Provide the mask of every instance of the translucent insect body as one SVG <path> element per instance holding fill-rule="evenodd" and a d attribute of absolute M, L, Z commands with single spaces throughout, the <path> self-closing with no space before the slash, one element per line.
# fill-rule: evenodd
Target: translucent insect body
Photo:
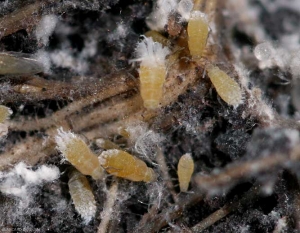
<path fill-rule="evenodd" d="M 139 159 L 122 150 L 113 149 L 102 152 L 99 159 L 101 164 L 105 169 L 109 173 L 114 175 L 120 177 L 133 181 L 140 181 L 149 182 L 155 180 L 156 176 L 152 168 L 147 167 L 146 163 Z"/>
<path fill-rule="evenodd" d="M 223 71 L 217 67 L 212 65 L 208 65 L 206 69 L 207 72 L 210 79 L 212 83 L 216 89 L 218 94 L 226 103 L 235 107 L 239 105 L 242 101 L 242 91 L 239 85 L 234 79 L 229 76 Z"/>
<path fill-rule="evenodd" d="M 163 94 L 163 84 L 164 84 L 167 71 L 165 62 L 165 58 L 170 52 L 168 48 L 164 47 L 158 42 L 154 42 L 152 38 L 146 38 L 138 44 L 136 50 L 136 56 L 137 58 L 132 61 L 140 61 L 139 78 L 140 76 L 140 91 L 144 104 L 145 108 L 150 109 L 154 109 L 158 108 Z"/>
<path fill-rule="evenodd" d="M 95 216 L 96 210 L 96 201 L 89 183 L 86 177 L 79 172 L 75 170 L 74 170 L 69 173 L 69 183 L 68 181 L 69 191 L 74 205 L 76 210 L 81 216 L 84 220 L 86 224 L 87 223 Z"/>
<path fill-rule="evenodd" d="M 182 192 L 186 192 L 188 189 L 192 174 L 193 174 L 194 170 L 194 163 L 193 159 L 189 153 L 185 154 L 180 158 L 178 165 L 178 175 L 180 190 Z"/>
<path fill-rule="evenodd" d="M 188 23 L 187 29 L 188 35 L 188 45 L 190 52 L 191 56 L 195 59 L 200 59 L 203 54 L 204 49 L 205 49 L 208 36 L 209 32 L 209 27 L 205 14 L 199 11 L 192 11 L 191 14 L 190 19 Z"/>
<path fill-rule="evenodd" d="M 55 138 L 58 148 L 63 154 L 66 159 L 83 174 L 92 176 L 95 179 L 101 179 L 104 173 L 103 169 L 100 165 L 98 158 L 89 148 L 83 140 L 76 135 L 70 132 L 65 132 L 61 129 L 59 129 L 58 134 Z"/>

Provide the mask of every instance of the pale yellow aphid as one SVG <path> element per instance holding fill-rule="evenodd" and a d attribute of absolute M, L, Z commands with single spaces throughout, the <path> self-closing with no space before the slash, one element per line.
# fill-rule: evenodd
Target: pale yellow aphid
<path fill-rule="evenodd" d="M 178 165 L 178 170 L 177 170 L 179 182 L 180 190 L 182 192 L 186 192 L 188 189 L 191 178 L 194 171 L 194 162 L 192 157 L 191 154 L 187 153 L 188 154 L 184 154 L 180 159 Z"/>
<path fill-rule="evenodd" d="M 2 123 L 9 118 L 9 117 L 12 113 L 12 110 L 9 108 L 3 105 L 0 105 L 0 123 Z"/>
<path fill-rule="evenodd" d="M 69 182 L 68 180 L 69 191 L 74 205 L 76 210 L 81 216 L 84 220 L 85 224 L 86 224 L 95 216 L 96 212 L 96 203 L 95 198 L 90 185 L 86 177 L 82 174 L 76 170 L 74 170 L 69 173 Z"/>
<path fill-rule="evenodd" d="M 34 74 L 38 73 L 43 72 L 43 68 L 44 69 L 42 64 L 36 60 L 32 58 L 27 54 L 11 52 L 7 53 L 0 53 L 0 75 L 20 75 L 25 74 L 23 75 L 30 74 Z"/>
<path fill-rule="evenodd" d="M 237 82 L 223 71 L 216 66 L 210 65 L 209 64 L 206 68 L 208 75 L 218 94 L 226 103 L 235 107 L 239 105 L 242 101 L 243 94 L 241 88 Z"/>
<path fill-rule="evenodd" d="M 61 151 L 65 158 L 75 167 L 83 174 L 92 176 L 95 179 L 100 179 L 104 176 L 104 171 L 100 164 L 97 156 L 91 151 L 86 143 L 78 136 L 70 132 L 65 132 L 61 129 L 59 129 L 58 134 L 55 138 L 57 145 L 58 150 Z"/>
<path fill-rule="evenodd" d="M 148 109 L 158 109 L 163 93 L 163 86 L 165 81 L 167 70 L 165 61 L 165 57 L 169 54 L 170 50 L 166 47 L 163 47 L 160 43 L 154 42 L 152 38 L 145 37 L 137 46 L 136 51 L 136 59 L 131 61 L 140 61 L 139 78 L 140 76 L 140 92 L 144 103 L 144 107 Z"/>
<path fill-rule="evenodd" d="M 100 163 L 105 169 L 109 173 L 118 177 L 121 177 L 133 181 L 139 181 L 150 182 L 156 179 L 156 176 L 152 168 L 147 167 L 146 163 L 141 160 L 122 150 L 113 149 L 102 152 L 99 158 Z"/>
<path fill-rule="evenodd" d="M 188 45 L 190 53 L 193 59 L 199 59 L 203 55 L 206 45 L 209 32 L 209 26 L 206 17 L 206 15 L 200 11 L 194 10 L 190 13 L 190 17 L 187 28 L 188 36 Z"/>

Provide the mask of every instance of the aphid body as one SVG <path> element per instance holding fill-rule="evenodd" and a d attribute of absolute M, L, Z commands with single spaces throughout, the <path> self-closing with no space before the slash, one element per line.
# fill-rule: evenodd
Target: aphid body
<path fill-rule="evenodd" d="M 95 216 L 96 210 L 96 203 L 95 198 L 89 183 L 86 177 L 76 170 L 74 170 L 69 173 L 69 182 L 68 180 L 69 191 L 72 199 L 76 210 L 81 216 L 86 224 Z"/>
<path fill-rule="evenodd" d="M 242 91 L 239 85 L 234 79 L 229 76 L 223 71 L 217 67 L 212 65 L 208 65 L 206 68 L 208 75 L 218 94 L 226 103 L 235 107 L 239 105 L 242 101 Z"/>
<path fill-rule="evenodd" d="M 9 117 L 12 113 L 12 110 L 9 108 L 3 105 L 0 105 L 0 123 L 2 123 L 9 118 Z"/>
<path fill-rule="evenodd" d="M 58 150 L 61 151 L 65 158 L 75 167 L 83 174 L 92 176 L 95 179 L 101 179 L 104 173 L 103 169 L 100 164 L 97 156 L 91 151 L 87 145 L 81 138 L 74 134 L 70 132 L 65 132 L 61 129 L 59 129 L 58 134 L 55 138 L 56 142 L 58 146 Z"/>
<path fill-rule="evenodd" d="M 182 192 L 186 192 L 188 189 L 191 178 L 194 171 L 194 162 L 192 157 L 191 154 L 187 153 L 188 154 L 184 154 L 180 159 L 178 165 L 178 172 L 177 170 L 178 175 L 180 190 Z"/>
<path fill-rule="evenodd" d="M 0 75 L 13 75 L 34 74 L 42 72 L 43 72 L 43 66 L 41 63 L 34 59 L 30 58 L 27 54 L 9 52 L 11 53 L 0 53 Z"/>
<path fill-rule="evenodd" d="M 167 71 L 166 67 L 165 58 L 170 52 L 168 48 L 162 46 L 159 42 L 154 42 L 152 38 L 145 37 L 143 41 L 138 44 L 136 50 L 136 56 L 137 58 L 132 61 L 140 61 L 139 78 L 140 76 L 140 92 L 144 103 L 144 107 L 148 109 L 154 109 L 158 108 L 163 94 L 163 87 L 165 80 Z"/>
<path fill-rule="evenodd" d="M 133 181 L 140 181 L 149 182 L 155 180 L 156 176 L 152 168 L 147 167 L 146 163 L 141 160 L 122 150 L 112 149 L 113 150 L 108 150 L 101 153 L 99 160 L 101 165 L 104 167 L 107 172 L 116 176 L 124 178 Z"/>
<path fill-rule="evenodd" d="M 193 59 L 200 59 L 203 54 L 206 44 L 209 32 L 209 26 L 206 17 L 206 15 L 200 11 L 195 11 L 195 10 L 191 12 L 191 13 L 187 28 L 188 36 L 188 45 L 190 52 L 191 55 Z"/>

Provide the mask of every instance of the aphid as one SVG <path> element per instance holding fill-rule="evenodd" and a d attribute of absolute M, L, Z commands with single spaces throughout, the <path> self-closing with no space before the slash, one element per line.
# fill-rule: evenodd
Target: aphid
<path fill-rule="evenodd" d="M 136 56 L 137 58 L 132 61 L 141 61 L 139 72 L 140 82 L 140 92 L 144 103 L 144 107 L 148 109 L 154 109 L 158 108 L 162 97 L 163 91 L 163 87 L 167 71 L 166 67 L 165 58 L 170 52 L 168 48 L 162 46 L 159 42 L 154 42 L 152 38 L 145 37 L 144 40 L 138 43 L 136 50 Z"/>
<path fill-rule="evenodd" d="M 43 91 L 43 88 L 41 87 L 25 84 L 21 85 L 18 85 L 14 86 L 13 90 L 22 94 L 37 93 L 38 93 Z"/>
<path fill-rule="evenodd" d="M 190 15 L 190 17 L 187 28 L 188 36 L 188 45 L 190 52 L 191 55 L 193 59 L 200 59 L 203 54 L 206 44 L 209 32 L 209 26 L 206 17 L 206 15 L 200 11 L 193 10 Z"/>
<path fill-rule="evenodd" d="M 0 105 L 0 123 L 2 123 L 9 118 L 9 117 L 12 113 L 12 110 L 9 108 L 3 105 Z"/>
<path fill-rule="evenodd" d="M 184 154 L 180 159 L 178 165 L 178 172 L 177 170 L 178 175 L 180 190 L 182 192 L 186 192 L 188 189 L 192 174 L 193 174 L 194 170 L 194 162 L 192 157 L 191 154 L 187 153 L 188 154 Z"/>
<path fill-rule="evenodd" d="M 206 68 L 208 75 L 218 94 L 226 103 L 235 107 L 239 105 L 242 101 L 242 91 L 239 85 L 234 79 L 229 76 L 223 71 L 221 70 L 217 67 L 212 65 L 208 65 Z"/>
<path fill-rule="evenodd" d="M 118 145 L 111 141 L 106 139 L 100 138 L 98 140 L 97 138 L 95 142 L 97 146 L 106 150 L 111 149 L 120 149 L 120 147 Z"/>
<path fill-rule="evenodd" d="M 81 216 L 84 220 L 85 224 L 89 223 L 91 219 L 95 216 L 96 212 L 96 201 L 89 183 L 86 177 L 76 170 L 75 169 L 69 173 L 69 182 L 68 180 L 69 191 L 74 205 L 76 210 Z"/>
<path fill-rule="evenodd" d="M 61 151 L 65 158 L 75 167 L 83 174 L 92 176 L 95 179 L 101 179 L 104 174 L 103 168 L 101 167 L 97 156 L 92 152 L 84 141 L 76 135 L 70 132 L 65 132 L 61 129 L 59 129 L 58 134 L 55 138 L 57 145 L 58 150 Z"/>
<path fill-rule="evenodd" d="M 100 164 L 104 167 L 107 172 L 116 176 L 124 178 L 133 181 L 140 181 L 149 182 L 155 180 L 156 176 L 152 168 L 147 167 L 146 163 L 141 160 L 122 150 L 113 149 L 102 152 L 99 158 Z"/>
<path fill-rule="evenodd" d="M 0 53 L 0 75 L 13 75 L 34 74 L 42 72 L 43 72 L 43 66 L 41 63 L 34 59 L 30 58 L 28 54 L 9 52 L 11 53 Z"/>

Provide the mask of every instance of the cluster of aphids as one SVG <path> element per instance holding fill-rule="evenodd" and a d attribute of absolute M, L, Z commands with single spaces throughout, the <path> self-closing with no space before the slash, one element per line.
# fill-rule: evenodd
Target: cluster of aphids
<path fill-rule="evenodd" d="M 69 187 L 72 199 L 76 209 L 83 218 L 88 221 L 95 215 L 96 209 L 95 199 L 88 181 L 84 175 L 88 175 L 97 180 L 101 180 L 105 176 L 105 172 L 118 177 L 137 182 L 141 181 L 146 182 L 155 182 L 157 178 L 155 171 L 151 168 L 147 166 L 145 162 L 125 151 L 119 148 L 119 146 L 108 140 L 98 140 L 98 144 L 105 150 L 98 156 L 90 149 L 83 139 L 71 132 L 66 132 L 59 128 L 58 134 L 55 139 L 58 146 L 58 150 L 63 154 L 65 159 L 69 161 L 78 171 L 75 170 L 69 173 Z M 194 168 L 194 163 L 190 154 L 184 154 L 181 158 L 178 164 L 178 174 L 180 189 L 183 193 L 187 191 Z M 125 131 L 125 128 L 120 131 Z"/>
<path fill-rule="evenodd" d="M 103 146 L 105 150 L 98 156 L 95 154 L 79 136 L 71 132 L 66 132 L 59 128 L 56 138 L 57 148 L 64 156 L 77 170 L 73 170 L 69 175 L 69 189 L 76 209 L 87 222 L 95 215 L 96 207 L 95 199 L 88 181 L 84 175 L 88 175 L 92 177 L 96 180 L 102 179 L 106 172 L 112 175 L 133 181 L 154 182 L 157 178 L 156 172 L 143 161 L 116 146 L 109 145 Z M 179 46 L 170 46 L 169 40 L 156 31 L 149 31 L 137 45 L 135 54 L 136 58 L 130 61 L 140 63 L 138 72 L 140 81 L 140 92 L 145 108 L 150 110 L 158 109 L 163 95 L 163 88 L 170 63 L 181 59 L 177 53 Z M 187 36 L 186 38 L 190 55 L 190 60 L 197 63 L 202 58 L 206 45 L 210 30 L 209 23 L 205 14 L 198 10 L 195 4 L 190 10 L 186 28 Z M 242 90 L 237 82 L 216 66 L 207 62 L 205 69 L 212 83 L 220 97 L 228 104 L 236 107 L 242 102 Z M 0 53 L 0 74 L 36 73 L 40 72 L 40 66 L 34 60 L 10 54 Z M 189 153 L 182 156 L 178 164 L 178 174 L 180 189 L 183 193 L 187 191 L 194 168 L 194 161 Z"/>

